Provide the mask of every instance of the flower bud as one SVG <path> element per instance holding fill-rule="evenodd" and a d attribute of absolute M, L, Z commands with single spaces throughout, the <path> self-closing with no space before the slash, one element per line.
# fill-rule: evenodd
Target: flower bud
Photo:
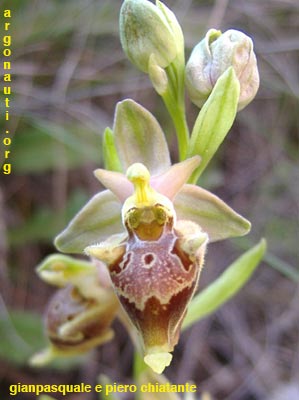
<path fill-rule="evenodd" d="M 118 310 L 118 303 L 117 299 L 112 291 L 107 292 L 105 298 L 100 302 L 90 299 L 84 298 L 76 288 L 71 285 L 57 291 L 49 302 L 45 316 L 46 332 L 52 344 L 58 351 L 73 354 L 84 352 L 89 350 L 94 347 L 110 340 L 113 336 L 113 332 L 110 327 L 115 317 Z"/>
<path fill-rule="evenodd" d="M 132 63 L 144 72 L 148 72 L 150 56 L 153 54 L 158 65 L 163 68 L 167 67 L 176 57 L 179 52 L 183 52 L 183 34 L 174 14 L 161 2 L 157 0 L 156 5 L 147 0 L 125 0 L 122 6 L 120 14 L 120 37 L 122 46 L 124 51 Z"/>
<path fill-rule="evenodd" d="M 259 76 L 255 54 L 253 50 L 253 43 L 250 37 L 239 31 L 235 30 L 229 30 L 223 33 L 214 29 L 210 29 L 203 40 L 195 46 L 193 50 L 186 66 L 186 83 L 190 97 L 193 103 L 200 107 L 204 104 L 216 83 L 218 79 L 228 68 L 232 66 L 240 83 L 240 94 L 238 106 L 239 111 L 249 104 L 256 94 L 259 86 Z"/>

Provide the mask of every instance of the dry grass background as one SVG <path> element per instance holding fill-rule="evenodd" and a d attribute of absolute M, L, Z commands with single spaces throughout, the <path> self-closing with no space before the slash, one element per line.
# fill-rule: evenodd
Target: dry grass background
<path fill-rule="evenodd" d="M 2 326 L 0 346 L 0 373 L 1 393 L 6 393 L 9 384 L 18 382 L 31 383 L 64 383 L 79 382 L 94 383 L 99 373 L 105 373 L 115 382 L 131 382 L 132 346 L 122 328 L 116 324 L 116 337 L 114 341 L 93 352 L 83 365 L 64 370 L 51 369 L 33 370 L 21 363 L 16 364 L 4 350 L 8 336 L 18 348 L 22 340 L 11 324 L 8 314 L 11 310 L 32 311 L 41 314 L 53 290 L 38 279 L 33 270 L 44 256 L 55 251 L 51 240 L 90 196 L 100 189 L 91 171 L 101 165 L 101 135 L 105 127 L 112 125 L 115 103 L 128 96 L 144 105 L 157 116 L 167 134 L 174 162 L 176 158 L 173 128 L 159 98 L 154 93 L 147 78 L 126 61 L 118 40 L 118 14 L 121 1 L 65 0 L 28 0 L 23 2 L 3 1 L 12 10 L 13 88 L 10 128 L 14 135 L 12 153 L 13 175 L 1 176 L 0 211 L 1 314 L 6 323 Z M 205 287 L 237 256 L 262 236 L 268 239 L 269 252 L 253 278 L 239 294 L 216 313 L 184 333 L 175 352 L 174 363 L 167 369 L 166 376 L 175 383 L 191 380 L 218 400 L 297 400 L 299 396 L 299 355 L 298 216 L 299 40 L 299 4 L 297 0 L 253 0 L 169 1 L 165 3 L 175 11 L 185 34 L 187 56 L 209 27 L 225 30 L 232 27 L 246 32 L 254 39 L 261 75 L 261 86 L 255 101 L 239 114 L 230 134 L 215 160 L 203 177 L 201 184 L 216 193 L 253 223 L 252 233 L 246 238 L 211 245 L 199 288 Z M 191 124 L 196 116 L 197 109 L 188 102 L 188 117 Z M 73 400 L 90 400 L 95 396 L 86 394 L 67 397 Z M 20 399 L 29 400 L 31 396 L 21 395 Z"/>

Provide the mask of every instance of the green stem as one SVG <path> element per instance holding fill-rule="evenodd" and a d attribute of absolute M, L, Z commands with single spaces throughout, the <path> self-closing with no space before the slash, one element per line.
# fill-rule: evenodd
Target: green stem
<path fill-rule="evenodd" d="M 134 378 L 134 382 L 139 385 L 140 385 L 141 381 L 141 377 L 144 372 L 148 369 L 147 365 L 145 364 L 142 357 L 138 351 L 135 351 L 134 355 L 133 374 Z M 135 400 L 142 400 L 143 396 L 141 392 L 138 389 L 135 396 Z"/>
<path fill-rule="evenodd" d="M 188 146 L 189 142 L 189 130 L 186 119 L 185 103 L 184 94 L 184 70 L 179 66 L 183 65 L 182 60 L 178 60 L 165 69 L 167 74 L 169 82 L 168 88 L 166 92 L 162 97 L 168 111 L 173 121 L 176 131 L 178 142 L 179 151 L 179 155 L 180 161 L 186 159 Z"/>

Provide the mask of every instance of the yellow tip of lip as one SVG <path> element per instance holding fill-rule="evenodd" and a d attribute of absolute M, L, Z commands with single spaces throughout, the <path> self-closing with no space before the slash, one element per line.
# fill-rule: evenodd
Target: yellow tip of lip
<path fill-rule="evenodd" d="M 164 352 L 160 352 L 162 353 L 154 353 L 146 355 L 144 358 L 145 363 L 152 368 L 155 373 L 161 374 L 164 370 L 166 367 L 170 365 L 172 359 L 172 355 L 170 353 Z"/>

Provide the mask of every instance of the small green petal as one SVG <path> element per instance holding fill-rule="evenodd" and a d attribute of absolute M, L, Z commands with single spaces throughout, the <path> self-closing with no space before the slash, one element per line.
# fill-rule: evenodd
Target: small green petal
<path fill-rule="evenodd" d="M 103 137 L 103 153 L 104 163 L 105 169 L 113 171 L 116 171 L 121 172 L 122 170 L 121 164 L 115 147 L 113 131 L 108 127 L 107 127 L 104 132 Z"/>
<path fill-rule="evenodd" d="M 150 112 L 140 105 L 132 100 L 128 99 L 118 103 L 116 109 L 114 125 L 115 144 L 124 170 L 126 170 L 133 164 L 138 162 L 144 164 L 149 170 L 151 174 L 158 174 L 163 172 L 171 166 L 168 147 L 162 130 L 158 122 Z"/>
<path fill-rule="evenodd" d="M 215 311 L 226 302 L 243 287 L 243 286 L 249 279 L 262 259 L 266 250 L 266 242 L 263 238 L 258 244 L 246 252 L 233 263 L 209 286 L 195 297 L 191 302 L 185 319 L 183 323 L 183 329 L 186 329 L 198 321 Z"/>
<path fill-rule="evenodd" d="M 114 234 L 122 232 L 123 228 L 121 220 L 121 204 L 117 199 L 110 191 L 106 190 L 95 195 L 79 212 L 71 221 L 64 231 L 59 234 L 55 240 L 55 246 L 59 251 L 67 253 L 82 253 L 87 246 L 98 243 L 110 236 Z"/>
<path fill-rule="evenodd" d="M 174 204 L 178 219 L 190 220 L 200 225 L 203 231 L 208 233 L 210 242 L 221 240 L 231 237 L 242 236 L 246 234 L 250 231 L 251 226 L 250 222 L 237 213 L 219 198 L 208 191 L 194 185 L 184 185 L 183 188 L 175 198 Z"/>

